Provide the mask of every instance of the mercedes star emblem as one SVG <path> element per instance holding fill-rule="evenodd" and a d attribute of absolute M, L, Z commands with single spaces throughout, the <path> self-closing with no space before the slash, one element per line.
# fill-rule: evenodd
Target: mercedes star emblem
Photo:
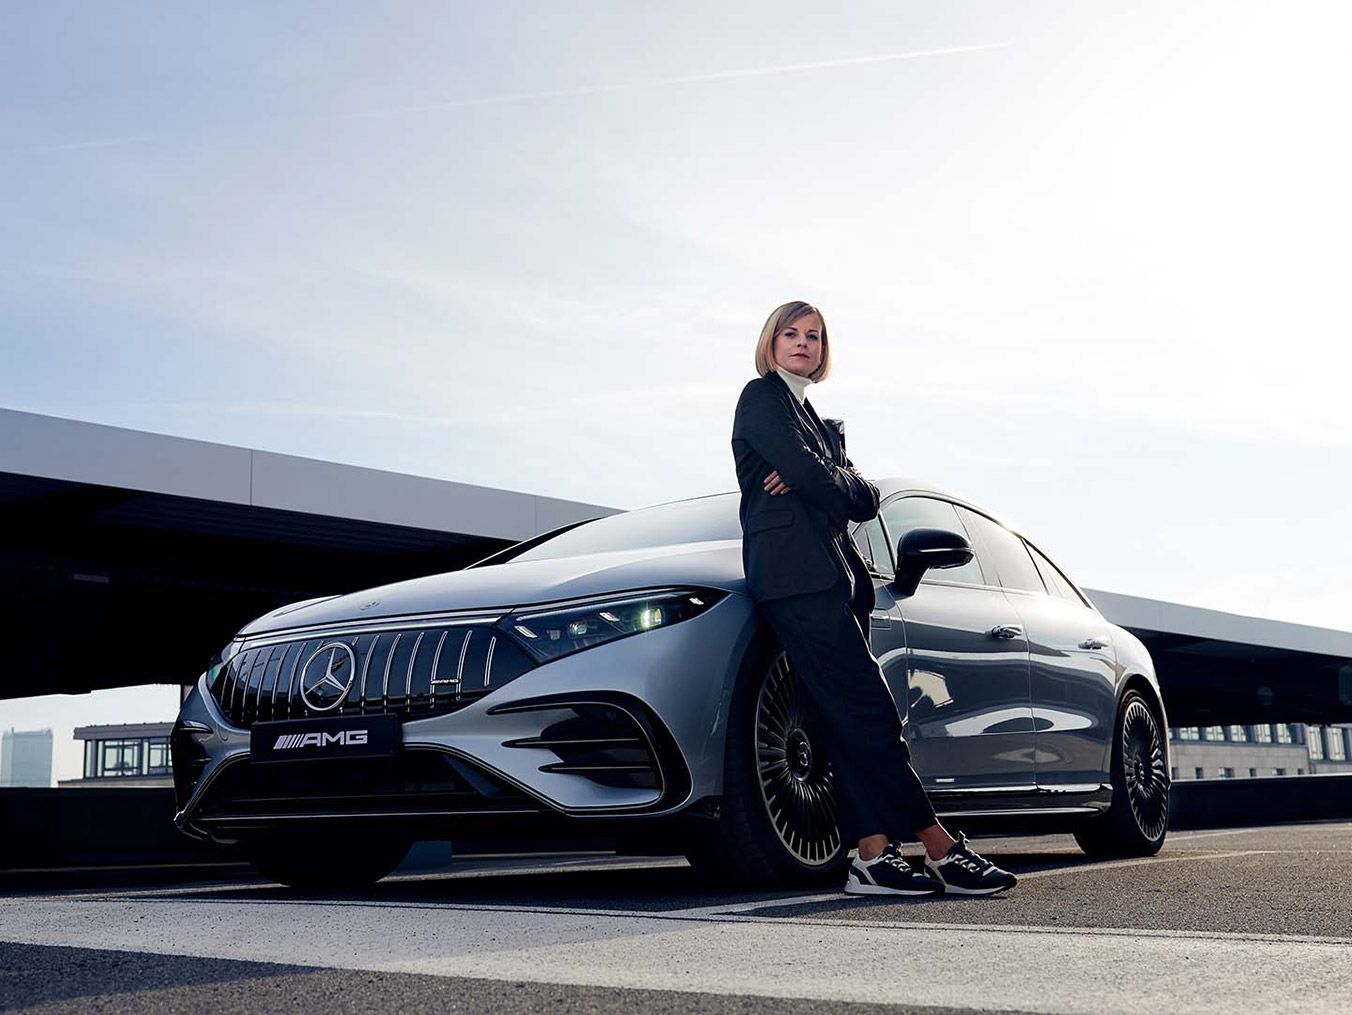
<path fill-rule="evenodd" d="M 305 704 L 313 711 L 328 711 L 338 706 L 346 696 L 355 676 L 356 666 L 354 654 L 349 646 L 341 642 L 332 642 L 320 647 L 305 661 L 300 678 L 300 694 Z"/>

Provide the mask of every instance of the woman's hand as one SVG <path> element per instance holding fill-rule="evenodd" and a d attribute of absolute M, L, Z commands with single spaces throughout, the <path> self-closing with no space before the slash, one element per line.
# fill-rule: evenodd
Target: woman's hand
<path fill-rule="evenodd" d="M 764 488 L 769 494 L 774 495 L 782 494 L 790 492 L 791 488 L 781 480 L 777 471 L 772 471 L 766 478 L 764 482 Z"/>

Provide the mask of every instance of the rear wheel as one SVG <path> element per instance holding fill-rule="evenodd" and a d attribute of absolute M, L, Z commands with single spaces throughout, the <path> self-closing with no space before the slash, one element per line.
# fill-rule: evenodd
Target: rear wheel
<path fill-rule="evenodd" d="M 350 835 L 334 829 L 269 833 L 253 837 L 243 843 L 244 854 L 263 877 L 293 888 L 306 891 L 333 891 L 365 888 L 391 873 L 403 859 L 411 844 L 406 839 L 369 833 Z"/>
<path fill-rule="evenodd" d="M 730 710 L 722 808 L 715 832 L 687 852 L 693 866 L 717 880 L 764 886 L 779 883 L 840 883 L 848 859 L 838 828 L 834 778 L 823 740 L 815 725 L 810 704 L 783 651 L 775 649 L 740 681 Z"/>
<path fill-rule="evenodd" d="M 1165 759 L 1164 737 L 1156 715 L 1140 692 L 1130 690 L 1124 697 L 1118 713 L 1112 752 L 1112 800 L 1108 813 L 1089 822 L 1075 832 L 1075 839 L 1087 855 L 1098 857 L 1154 855 L 1162 846 L 1167 832 L 1170 781 Z"/>

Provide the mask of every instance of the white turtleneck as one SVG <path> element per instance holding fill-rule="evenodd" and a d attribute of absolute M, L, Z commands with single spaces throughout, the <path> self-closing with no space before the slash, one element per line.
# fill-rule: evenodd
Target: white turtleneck
<path fill-rule="evenodd" d="M 809 377 L 801 376 L 776 365 L 775 370 L 784 381 L 800 403 L 804 403 L 806 387 L 813 382 Z"/>

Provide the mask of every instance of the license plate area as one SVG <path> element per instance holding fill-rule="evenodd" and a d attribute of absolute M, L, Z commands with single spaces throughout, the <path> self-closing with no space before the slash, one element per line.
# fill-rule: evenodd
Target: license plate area
<path fill-rule="evenodd" d="M 292 720 L 255 723 L 251 729 L 250 764 L 266 764 L 357 759 L 393 759 L 400 743 L 401 725 L 398 717 L 393 715 L 374 715 Z"/>

